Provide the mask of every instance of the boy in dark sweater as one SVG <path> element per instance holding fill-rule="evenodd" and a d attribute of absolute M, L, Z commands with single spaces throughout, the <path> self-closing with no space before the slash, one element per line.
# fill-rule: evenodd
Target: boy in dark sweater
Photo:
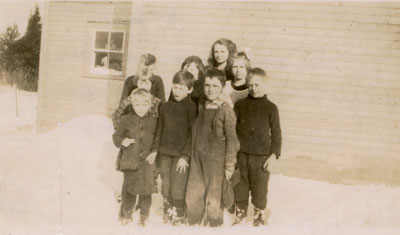
<path fill-rule="evenodd" d="M 254 206 L 254 216 L 253 225 L 256 226 L 266 223 L 265 218 L 265 212 L 267 200 L 268 183 L 270 174 L 269 169 L 269 164 L 272 159 L 278 159 L 280 155 L 281 145 L 281 133 L 278 109 L 276 105 L 267 99 L 265 94 L 266 80 L 267 77 L 265 71 L 259 68 L 254 68 L 248 71 L 247 79 L 247 83 L 249 91 L 249 95 L 247 98 L 240 100 L 235 104 L 234 108 L 237 118 L 237 135 L 240 142 L 240 149 L 237 156 L 237 161 L 240 172 L 240 182 L 234 189 L 235 194 L 236 220 L 234 224 L 240 223 L 247 215 L 247 211 L 249 198 L 249 192 L 251 192 L 252 203 Z"/>
<path fill-rule="evenodd" d="M 183 222 L 185 202 L 185 195 L 188 173 L 189 160 L 191 153 L 191 127 L 196 115 L 196 104 L 192 101 L 188 95 L 193 90 L 194 78 L 190 72 L 185 71 L 181 71 L 174 74 L 173 81 L 172 92 L 174 99 L 167 102 L 160 108 L 159 118 L 155 143 L 155 148 L 159 150 L 160 162 L 160 168 L 162 183 L 162 194 L 164 198 L 164 223 L 172 222 L 175 225 Z"/>

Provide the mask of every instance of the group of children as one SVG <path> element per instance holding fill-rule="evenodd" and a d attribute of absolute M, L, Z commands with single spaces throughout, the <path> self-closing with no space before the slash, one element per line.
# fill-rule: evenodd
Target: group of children
<path fill-rule="evenodd" d="M 249 193 L 255 209 L 253 222 L 255 226 L 265 223 L 265 214 L 270 160 L 279 158 L 281 146 L 281 133 L 277 106 L 267 99 L 265 92 L 267 75 L 263 69 L 250 67 L 250 54 L 248 50 L 237 52 L 235 43 L 227 39 L 219 39 L 212 45 L 208 68 L 204 66 L 200 58 L 196 56 L 190 56 L 182 63 L 181 70 L 175 74 L 172 80 L 172 90 L 166 103 L 162 78 L 154 74 L 156 59 L 152 54 L 146 54 L 141 57 L 136 75 L 127 78 L 124 84 L 120 105 L 112 117 L 115 130 L 113 137 L 114 145 L 120 149 L 117 161 L 117 169 L 123 172 L 122 200 L 119 217 L 123 225 L 131 222 L 134 211 L 140 209 L 139 225 L 145 225 L 148 218 L 152 199 L 151 194 L 156 192 L 155 176 L 160 172 L 162 181 L 161 192 L 163 199 L 163 222 L 175 225 L 191 222 L 186 213 L 198 205 L 186 203 L 186 194 L 196 194 L 196 187 L 187 188 L 193 159 L 193 143 L 200 142 L 225 141 L 224 133 L 220 139 L 211 140 L 212 127 L 206 126 L 199 128 L 192 124 L 205 117 L 202 102 L 211 107 L 215 100 L 222 100 L 231 106 L 224 109 L 232 110 L 232 117 L 223 116 L 220 120 L 214 116 L 210 116 L 210 122 L 213 126 L 226 125 L 222 122 L 233 122 L 232 128 L 223 127 L 220 132 L 231 132 L 234 140 L 240 143 L 240 147 L 231 149 L 235 152 L 234 162 L 225 160 L 225 176 L 228 181 L 232 177 L 234 164 L 240 171 L 240 181 L 234 188 L 234 204 L 228 211 L 235 214 L 235 224 L 241 223 L 247 215 Z M 222 82 L 223 92 L 213 92 L 211 83 L 204 83 L 217 77 Z M 193 137 L 193 126 L 211 138 Z M 209 177 L 205 171 L 200 175 L 204 179 Z M 221 198 L 221 190 L 216 190 L 219 194 L 216 198 Z M 205 157 L 218 158 L 218 156 L 211 155 Z M 220 226 L 222 222 L 210 225 Z M 209 204 L 207 196 L 204 201 Z M 205 187 L 205 191 L 212 189 Z M 215 93 L 218 97 L 212 98 Z"/>

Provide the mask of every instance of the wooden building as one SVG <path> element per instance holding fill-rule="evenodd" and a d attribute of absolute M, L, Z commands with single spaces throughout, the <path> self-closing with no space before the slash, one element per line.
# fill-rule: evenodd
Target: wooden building
<path fill-rule="evenodd" d="M 110 115 L 118 103 L 124 79 L 135 72 L 138 57 L 145 52 L 153 53 L 158 59 L 158 74 L 163 78 L 168 93 L 172 76 L 179 68 L 181 63 L 187 56 L 198 55 L 206 62 L 212 43 L 219 38 L 229 38 L 240 47 L 250 47 L 254 56 L 252 65 L 267 69 L 270 78 L 268 94 L 270 99 L 279 106 L 283 136 L 283 159 L 275 166 L 275 171 L 282 174 L 347 183 L 363 181 L 400 184 L 400 74 L 400 2 L 209 2 L 196 1 L 80 2 L 50 1 L 46 4 L 44 16 L 40 68 L 38 125 L 45 129 L 82 115 L 95 114 Z"/>

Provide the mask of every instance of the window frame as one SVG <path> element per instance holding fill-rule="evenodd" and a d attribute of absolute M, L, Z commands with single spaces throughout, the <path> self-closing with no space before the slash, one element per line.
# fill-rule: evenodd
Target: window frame
<path fill-rule="evenodd" d="M 90 55 L 89 70 L 90 75 L 96 76 L 116 78 L 125 76 L 126 58 L 127 48 L 126 50 L 127 31 L 123 29 L 117 29 L 97 28 L 93 28 L 92 30 Z M 117 74 L 110 73 L 112 71 L 110 68 L 106 69 L 110 72 L 107 74 L 104 74 L 104 72 L 97 71 L 95 66 L 96 62 L 96 52 L 101 52 L 110 54 L 111 53 L 118 53 L 122 55 L 122 65 L 121 72 Z M 96 32 L 108 32 L 107 45 L 108 49 L 96 49 Z M 110 47 L 111 41 L 111 33 L 123 33 L 122 42 L 122 47 L 120 51 L 116 50 L 112 50 Z M 108 60 L 110 60 L 110 56 L 108 56 Z"/>

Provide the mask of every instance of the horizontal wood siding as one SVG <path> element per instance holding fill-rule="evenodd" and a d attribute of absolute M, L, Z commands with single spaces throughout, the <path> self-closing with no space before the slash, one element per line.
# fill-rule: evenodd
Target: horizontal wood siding
<path fill-rule="evenodd" d="M 115 22 L 129 23 L 131 18 L 131 2 L 66 2 L 54 1 L 47 4 L 47 13 L 45 18 L 43 35 L 45 42 L 43 42 L 40 70 L 39 101 L 39 113 L 38 124 L 45 128 L 50 127 L 54 127 L 57 122 L 64 122 L 81 115 L 94 114 L 109 115 L 116 105 L 118 101 L 109 97 L 114 97 L 113 93 L 120 93 L 122 81 L 118 81 L 86 77 L 83 72 L 87 70 L 89 56 L 88 51 L 90 43 L 87 36 L 91 29 L 89 26 L 92 23 L 102 23 L 111 25 Z"/>
<path fill-rule="evenodd" d="M 283 133 L 283 155 L 285 159 L 277 165 L 278 172 L 301 175 L 305 177 L 329 176 L 332 181 L 359 178 L 375 181 L 400 183 L 397 167 L 400 161 L 400 3 L 344 2 L 287 3 L 281 2 L 180 2 L 173 2 L 140 2 L 134 4 L 133 21 L 136 28 L 135 46 L 133 50 L 137 57 L 144 52 L 154 53 L 158 60 L 158 74 L 164 78 L 168 93 L 173 74 L 177 71 L 184 58 L 191 55 L 198 55 L 206 62 L 211 44 L 217 39 L 223 37 L 231 39 L 240 47 L 250 46 L 254 56 L 252 64 L 266 69 L 270 78 L 268 92 L 270 99 L 279 106 Z M 336 172 L 329 173 L 332 168 L 336 168 Z M 364 170 L 372 168 L 372 173 Z"/>

